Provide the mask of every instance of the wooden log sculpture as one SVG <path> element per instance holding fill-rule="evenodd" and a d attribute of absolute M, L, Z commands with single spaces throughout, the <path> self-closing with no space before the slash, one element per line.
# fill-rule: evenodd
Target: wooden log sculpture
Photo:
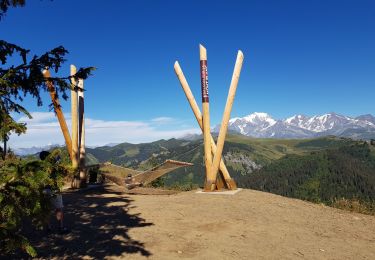
<path fill-rule="evenodd" d="M 52 81 L 48 80 L 51 76 L 49 71 L 48 68 L 42 72 L 46 80 L 46 84 L 51 97 L 52 103 L 62 131 L 70 158 L 72 162 L 72 167 L 79 172 L 74 178 L 72 184 L 73 189 L 85 186 L 87 181 L 85 162 L 85 137 L 84 114 L 84 108 L 83 79 L 78 79 L 78 85 L 75 78 L 71 77 L 71 106 L 72 128 L 71 127 L 72 137 L 70 135 L 68 127 L 57 96 L 55 88 Z M 76 74 L 76 67 L 71 64 L 71 76 Z"/>
<path fill-rule="evenodd" d="M 199 125 L 203 132 L 203 121 L 201 112 L 187 81 L 178 62 L 176 60 L 174 67 L 177 77 L 178 77 L 182 87 L 190 105 Z M 237 188 L 235 181 L 232 179 L 227 169 L 223 160 L 222 158 L 219 165 L 219 167 L 220 171 L 225 181 L 226 188 L 233 190 Z M 215 155 L 217 149 L 216 146 L 215 142 L 212 136 L 210 136 L 211 154 Z"/>
<path fill-rule="evenodd" d="M 51 76 L 49 70 L 47 69 L 42 72 L 44 76 L 47 80 L 46 85 L 50 94 L 55 113 L 58 119 L 59 124 L 64 137 L 66 146 L 71 160 L 73 159 L 72 154 L 72 142 L 67 124 L 63 113 L 61 107 L 59 100 L 57 97 L 56 91 L 52 81 L 48 80 Z"/>
<path fill-rule="evenodd" d="M 217 147 L 214 140 L 209 132 L 209 126 L 205 127 L 204 122 L 205 115 L 202 115 L 180 66 L 177 60 L 174 65 L 175 71 L 198 123 L 204 134 L 205 158 L 205 163 L 207 158 L 206 153 L 206 146 L 210 146 L 211 161 L 213 155 L 213 161 L 206 163 L 206 180 L 204 190 L 209 191 L 219 190 L 223 187 L 233 190 L 237 188 L 235 181 L 231 178 L 222 158 L 222 153 L 232 106 L 243 62 L 243 53 L 239 50 L 238 53 L 235 68 L 233 74 L 226 105 L 224 111 L 223 117 L 218 139 L 218 144 Z M 205 48 L 200 44 L 201 70 L 202 98 L 202 109 L 205 110 L 204 103 L 208 103 L 207 73 L 202 75 L 202 58 L 206 58 L 207 59 Z M 204 102 L 205 96 L 207 96 L 207 102 Z M 217 175 L 218 170 L 220 170 L 221 175 Z M 204 63 L 207 69 L 207 61 Z M 206 82 L 202 80 L 204 75 Z M 210 165 L 210 169 L 207 171 L 208 165 Z M 204 130 L 206 128 L 206 136 Z M 206 142 L 208 138 L 210 142 Z M 202 51 L 205 55 L 202 56 Z"/>
<path fill-rule="evenodd" d="M 212 158 L 210 140 L 211 135 L 210 130 L 210 121 L 209 104 L 208 81 L 207 53 L 205 47 L 200 44 L 200 64 L 201 84 L 202 100 L 203 122 L 203 128 L 204 150 L 204 157 L 206 172 L 205 189 L 208 190 L 215 189 L 211 186 L 215 184 L 215 180 L 212 173 Z"/>

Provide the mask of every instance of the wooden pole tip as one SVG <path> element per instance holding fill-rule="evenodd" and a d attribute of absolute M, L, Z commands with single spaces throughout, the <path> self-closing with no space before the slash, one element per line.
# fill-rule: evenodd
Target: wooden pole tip
<path fill-rule="evenodd" d="M 50 74 L 48 69 L 44 69 L 42 72 L 43 76 L 48 77 L 50 77 Z"/>
<path fill-rule="evenodd" d="M 71 71 L 76 71 L 76 69 L 75 65 L 71 64 L 70 67 Z"/>
<path fill-rule="evenodd" d="M 199 48 L 202 49 L 206 50 L 206 48 L 201 44 L 199 44 Z"/>
<path fill-rule="evenodd" d="M 207 60 L 207 52 L 205 47 L 201 44 L 199 45 L 200 53 L 200 59 L 203 60 Z"/>
<path fill-rule="evenodd" d="M 175 69 L 179 67 L 179 62 L 177 61 L 175 61 L 174 66 Z"/>
<path fill-rule="evenodd" d="M 242 58 L 243 60 L 244 57 L 243 52 L 240 50 L 238 50 L 238 56 Z"/>

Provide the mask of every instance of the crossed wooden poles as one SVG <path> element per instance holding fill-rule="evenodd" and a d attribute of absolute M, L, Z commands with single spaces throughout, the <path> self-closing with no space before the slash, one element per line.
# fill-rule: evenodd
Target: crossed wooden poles
<path fill-rule="evenodd" d="M 213 191 L 225 188 L 232 190 L 237 188 L 235 181 L 231 177 L 224 163 L 222 156 L 223 149 L 232 107 L 239 79 L 244 57 L 242 52 L 238 51 L 237 57 L 233 73 L 228 95 L 224 111 L 218 138 L 216 144 L 210 132 L 209 98 L 208 91 L 207 55 L 207 52 L 204 46 L 200 45 L 200 67 L 201 77 L 202 103 L 203 116 L 200 110 L 191 91 L 188 83 L 177 60 L 174 65 L 175 71 L 199 125 L 203 132 L 206 176 L 204 188 L 205 191 Z M 220 170 L 220 174 L 218 176 L 218 170 Z"/>
<path fill-rule="evenodd" d="M 72 135 L 70 136 L 69 130 L 63 113 L 61 107 L 60 102 L 56 94 L 56 90 L 52 81 L 48 80 L 51 76 L 49 70 L 47 69 L 42 72 L 47 82 L 46 84 L 51 97 L 53 106 L 61 128 L 65 141 L 68 152 L 72 162 L 72 166 L 74 170 L 79 170 L 79 176 L 75 175 L 72 184 L 73 189 L 85 186 L 87 178 L 85 168 L 85 136 L 84 113 L 84 92 L 83 79 L 78 79 L 77 83 L 75 77 L 71 77 L 71 107 Z M 72 76 L 76 75 L 76 67 L 71 64 L 70 71 Z"/>
<path fill-rule="evenodd" d="M 244 58 L 242 52 L 238 51 L 237 57 L 234 69 L 220 129 L 217 142 L 215 142 L 210 132 L 209 98 L 208 87 L 207 52 L 204 46 L 200 45 L 200 64 L 202 97 L 202 104 L 203 116 L 197 104 L 184 75 L 177 60 L 173 66 L 199 125 L 203 132 L 205 159 L 206 176 L 204 190 L 209 191 L 219 190 L 225 188 L 233 190 L 237 188 L 235 181 L 231 177 L 222 158 L 222 153 L 223 149 L 232 107 Z M 78 85 L 75 78 L 71 77 L 71 101 L 72 125 L 72 136 L 70 136 L 68 127 L 58 99 L 55 88 L 53 84 L 49 70 L 45 69 L 43 73 L 47 81 L 47 86 L 51 97 L 55 112 L 59 122 L 72 163 L 74 169 L 79 169 L 79 176 L 75 176 L 71 186 L 76 188 L 86 185 L 85 159 L 85 138 L 84 115 L 84 106 L 83 79 L 78 79 Z M 71 76 L 75 76 L 76 72 L 76 67 L 71 64 Z M 220 169 L 220 175 L 217 174 Z"/>

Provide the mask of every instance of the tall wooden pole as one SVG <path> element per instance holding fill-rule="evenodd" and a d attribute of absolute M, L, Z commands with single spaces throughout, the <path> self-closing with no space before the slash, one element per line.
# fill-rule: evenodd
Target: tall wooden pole
<path fill-rule="evenodd" d="M 174 65 L 174 69 L 177 76 L 183 89 L 185 94 L 194 114 L 199 125 L 203 132 L 203 121 L 201 112 L 187 81 L 180 66 L 178 62 L 176 61 Z M 219 166 L 219 168 L 223 176 L 228 187 L 228 189 L 235 189 L 237 188 L 236 184 L 232 178 L 231 177 L 228 171 L 222 158 L 221 158 Z M 216 149 L 217 151 L 216 145 L 214 140 L 211 135 L 210 138 L 211 150 L 213 157 L 216 153 Z"/>
<path fill-rule="evenodd" d="M 205 160 L 206 176 L 206 180 L 204 190 L 210 190 L 214 189 L 216 181 L 213 177 L 211 172 L 212 164 L 212 159 L 210 137 L 211 139 L 210 128 L 210 123 L 209 104 L 208 81 L 207 57 L 207 52 L 204 46 L 200 45 L 199 47 L 200 51 L 200 68 L 201 80 L 202 100 L 203 122 L 203 130 L 204 146 Z"/>
<path fill-rule="evenodd" d="M 216 178 L 221 158 L 228 126 L 229 118 L 230 120 L 230 115 L 234 99 L 238 83 L 243 62 L 244 57 L 242 52 L 238 50 L 238 53 L 233 73 L 229 91 L 226 104 L 224 111 L 220 129 L 218 138 L 217 143 L 217 150 L 213 160 L 211 172 L 213 174 L 213 178 L 217 179 Z"/>
<path fill-rule="evenodd" d="M 61 109 L 60 103 L 57 97 L 55 88 L 52 82 L 47 80 L 46 84 L 51 97 L 52 103 L 62 131 L 65 141 L 66 146 L 71 159 L 72 160 L 73 160 L 72 151 L 72 142 L 67 124 L 63 113 Z M 47 79 L 51 77 L 49 70 L 45 69 L 43 72 L 44 77 Z"/>
<path fill-rule="evenodd" d="M 85 131 L 84 110 L 84 84 L 83 79 L 79 79 L 78 83 L 78 87 L 80 88 L 78 91 L 78 95 L 79 117 L 79 157 L 80 179 L 80 186 L 82 187 L 86 185 L 87 176 L 86 175 L 86 170 L 85 149 Z"/>
<path fill-rule="evenodd" d="M 72 164 L 73 168 L 78 168 L 78 158 L 79 154 L 78 147 L 78 106 L 77 93 L 76 86 L 77 86 L 75 78 L 71 78 L 72 89 L 71 90 L 71 110 L 72 130 Z M 70 68 L 71 72 L 71 76 L 75 75 L 76 73 L 76 67 L 72 64 Z"/>

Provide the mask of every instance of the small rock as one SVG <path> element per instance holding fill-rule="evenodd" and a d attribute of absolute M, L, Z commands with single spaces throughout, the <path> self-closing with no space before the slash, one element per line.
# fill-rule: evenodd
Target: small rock
<path fill-rule="evenodd" d="M 178 250 L 177 252 L 178 254 L 182 254 L 182 251 Z"/>
<path fill-rule="evenodd" d="M 326 250 L 322 249 L 318 249 L 322 252 L 324 252 Z"/>

